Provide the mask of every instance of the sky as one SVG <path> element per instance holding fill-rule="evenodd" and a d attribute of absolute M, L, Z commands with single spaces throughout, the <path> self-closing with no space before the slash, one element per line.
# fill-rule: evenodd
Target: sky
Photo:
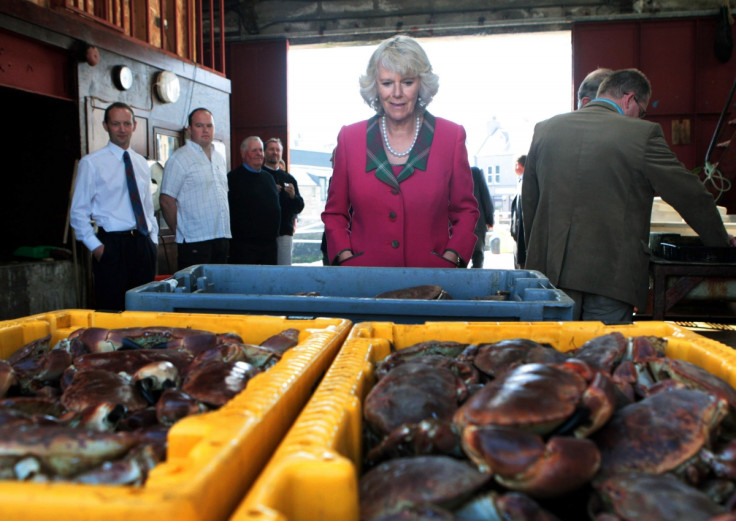
<path fill-rule="evenodd" d="M 551 32 L 505 35 L 418 39 L 426 51 L 435 73 L 439 75 L 440 85 L 438 93 L 428 108 L 431 113 L 463 125 L 467 133 L 467 148 L 471 157 L 480 149 L 488 133 L 489 122 L 495 119 L 511 136 L 511 155 L 527 153 L 535 123 L 557 114 L 572 110 L 573 86 L 571 66 L 571 37 L 569 31 Z M 359 93 L 358 78 L 364 73 L 369 59 L 376 46 L 291 46 L 288 55 L 288 112 L 291 148 L 330 152 L 336 143 L 337 134 L 342 126 L 371 117 L 374 113 L 364 102 Z"/>

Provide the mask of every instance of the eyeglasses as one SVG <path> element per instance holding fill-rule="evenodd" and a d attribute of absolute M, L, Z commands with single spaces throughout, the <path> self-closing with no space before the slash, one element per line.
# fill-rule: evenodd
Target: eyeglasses
<path fill-rule="evenodd" d="M 639 109 L 639 116 L 638 116 L 640 119 L 645 118 L 647 113 L 640 103 L 636 95 L 634 95 L 633 98 L 637 104 Z"/>

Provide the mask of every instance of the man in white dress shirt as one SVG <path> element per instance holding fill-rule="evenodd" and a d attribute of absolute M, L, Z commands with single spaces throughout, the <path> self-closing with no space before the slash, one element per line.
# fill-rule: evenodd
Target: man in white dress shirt
<path fill-rule="evenodd" d="M 190 113 L 188 130 L 191 138 L 168 159 L 165 166 L 159 200 L 163 216 L 172 231 L 176 232 L 178 270 L 194 264 L 227 264 L 231 234 L 229 213 L 227 169 L 224 157 L 216 151 L 213 145 L 215 129 L 214 120 L 210 111 L 204 108 L 197 108 Z"/>
<path fill-rule="evenodd" d="M 153 281 L 156 272 L 158 225 L 154 216 L 153 202 L 150 189 L 151 177 L 150 169 L 145 159 L 130 148 L 131 137 L 137 126 L 132 108 L 124 103 L 115 102 L 105 110 L 103 125 L 109 136 L 109 142 L 105 147 L 82 158 L 79 163 L 70 216 L 70 221 L 78 239 L 92 252 L 92 264 L 95 288 L 95 308 L 105 310 L 124 310 L 125 292 L 129 289 Z M 135 181 L 127 181 L 127 167 L 132 169 Z"/>

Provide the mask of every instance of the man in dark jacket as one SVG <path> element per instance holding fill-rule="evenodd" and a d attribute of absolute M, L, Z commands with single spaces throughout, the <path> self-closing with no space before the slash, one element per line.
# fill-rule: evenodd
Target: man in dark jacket
<path fill-rule="evenodd" d="M 245 139 L 241 145 L 241 156 L 244 163 L 228 173 L 229 201 L 232 238 L 230 244 L 230 253 L 229 264 L 254 264 L 275 265 L 277 261 L 277 238 L 280 230 L 281 208 L 279 202 L 279 193 L 272 175 L 262 170 L 264 159 L 263 144 L 260 138 L 252 136 Z"/>
<path fill-rule="evenodd" d="M 510 229 L 510 233 L 515 242 L 514 257 L 514 265 L 516 269 L 524 269 L 526 261 L 526 250 L 524 234 L 524 225 L 523 220 L 521 191 L 526 159 L 526 155 L 522 155 L 517 158 L 515 165 L 515 172 L 518 177 L 517 193 L 512 202 L 511 206 Z"/>
<path fill-rule="evenodd" d="M 492 201 L 490 195 L 482 170 L 477 167 L 471 167 L 474 184 L 474 195 L 478 203 L 478 207 L 480 214 L 475 227 L 475 233 L 477 237 L 477 241 L 472 256 L 472 268 L 482 268 L 484 261 L 485 238 L 488 230 L 492 229 L 494 222 L 494 211 Z"/>
<path fill-rule="evenodd" d="M 296 179 L 283 169 L 279 164 L 282 158 L 283 148 L 280 138 L 270 138 L 265 143 L 265 162 L 262 168 L 273 176 L 279 192 L 279 198 L 281 209 L 280 232 L 277 240 L 278 250 L 278 265 L 291 265 L 292 259 L 293 236 L 295 231 L 295 217 L 304 209 L 304 202 L 299 192 Z"/>

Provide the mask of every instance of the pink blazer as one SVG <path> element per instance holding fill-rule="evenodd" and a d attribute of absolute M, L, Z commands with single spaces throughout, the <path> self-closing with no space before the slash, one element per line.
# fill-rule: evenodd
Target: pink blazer
<path fill-rule="evenodd" d="M 342 128 L 338 137 L 334 168 L 325 209 L 321 216 L 325 226 L 328 255 L 331 262 L 344 250 L 351 249 L 356 256 L 342 263 L 347 266 L 414 267 L 455 267 L 440 255 L 447 249 L 457 252 L 465 265 L 470 258 L 476 241 L 474 228 L 479 212 L 473 193 L 473 183 L 465 144 L 466 134 L 462 126 L 426 113 L 419 139 L 408 159 L 419 167 L 409 174 L 403 173 L 401 181 L 377 177 L 376 161 L 386 161 L 385 153 L 375 140 L 380 138 L 375 118 Z M 403 167 L 393 167 L 393 176 L 398 176 Z M 374 138 L 372 147 L 367 144 L 367 135 Z"/>

